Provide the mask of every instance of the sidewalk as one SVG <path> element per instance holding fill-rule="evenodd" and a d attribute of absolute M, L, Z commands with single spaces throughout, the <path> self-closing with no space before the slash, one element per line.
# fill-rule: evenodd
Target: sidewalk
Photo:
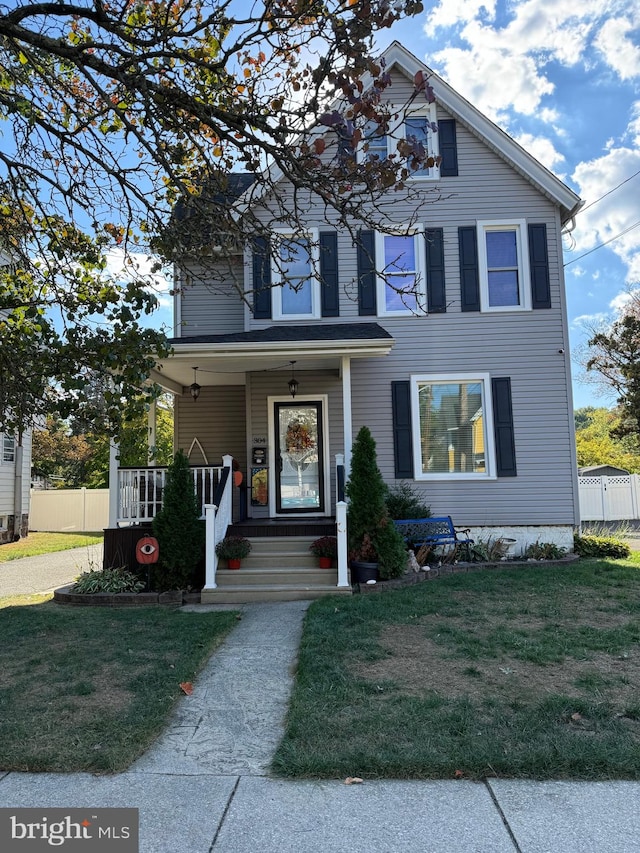
<path fill-rule="evenodd" d="M 0 563 L 0 597 L 14 595 L 27 594 L 52 591 L 57 588 L 73 582 L 81 572 L 102 567 L 102 543 L 98 544 Z"/>
<path fill-rule="evenodd" d="M 125 773 L 116 775 L 0 773 L 0 807 L 68 808 L 131 807 L 140 809 L 140 853 L 370 853 L 614 853 L 640 853 L 640 782 L 577 783 L 493 780 L 485 784 L 451 780 L 431 782 L 383 780 L 348 786 L 341 781 L 283 781 L 268 777 L 269 760 L 282 734 L 306 602 L 245 605 L 242 619 L 201 673 L 192 695 L 183 698 L 164 736 Z M 185 618 L 197 618 L 197 613 L 185 613 Z"/>

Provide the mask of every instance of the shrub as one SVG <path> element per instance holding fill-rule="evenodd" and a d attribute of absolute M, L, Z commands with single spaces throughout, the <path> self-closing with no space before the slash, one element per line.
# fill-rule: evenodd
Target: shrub
<path fill-rule="evenodd" d="M 70 592 L 81 594 L 104 593 L 140 592 L 146 585 L 141 581 L 135 575 L 124 568 L 106 568 L 102 570 L 94 570 L 82 573 L 77 579 Z"/>
<path fill-rule="evenodd" d="M 560 547 L 552 543 L 543 543 L 537 542 L 529 545 L 526 549 L 524 555 L 526 559 L 549 560 L 559 559 L 566 555 L 566 549 Z"/>
<path fill-rule="evenodd" d="M 425 518 L 431 516 L 430 506 L 426 505 L 423 501 L 423 495 L 413 487 L 410 483 L 404 482 L 389 488 L 388 487 L 385 497 L 385 501 L 388 513 L 391 519 L 397 520 L 417 518 Z"/>
<path fill-rule="evenodd" d="M 613 536 L 581 535 L 575 532 L 574 537 L 574 551 L 582 557 L 624 559 L 630 556 L 631 550 L 628 544 Z"/>
<path fill-rule="evenodd" d="M 200 520 L 200 510 L 187 457 L 179 450 L 167 471 L 162 508 L 153 521 L 153 530 L 159 545 L 159 561 L 154 567 L 152 578 L 152 587 L 158 591 L 189 588 L 193 583 L 196 569 L 202 555 L 205 536 L 204 526 Z"/>

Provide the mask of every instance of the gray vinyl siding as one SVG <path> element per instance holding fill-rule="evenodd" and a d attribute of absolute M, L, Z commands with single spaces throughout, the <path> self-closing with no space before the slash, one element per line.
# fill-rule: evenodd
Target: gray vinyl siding
<path fill-rule="evenodd" d="M 182 289 L 181 312 L 182 324 L 178 334 L 183 337 L 199 335 L 239 332 L 244 330 L 244 303 L 241 296 L 244 277 L 241 257 L 231 270 L 223 268 L 221 264 L 191 262 L 181 274 Z"/>
<path fill-rule="evenodd" d="M 246 472 L 247 459 L 245 425 L 245 386 L 226 386 L 203 387 L 198 399 L 195 403 L 189 395 L 177 396 L 175 400 L 175 451 L 181 449 L 187 454 L 194 438 L 197 438 L 205 453 L 209 465 L 218 466 L 222 465 L 222 456 L 229 453 L 239 462 L 241 470 Z M 200 451 L 195 447 L 191 459 L 192 464 L 203 464 Z"/>

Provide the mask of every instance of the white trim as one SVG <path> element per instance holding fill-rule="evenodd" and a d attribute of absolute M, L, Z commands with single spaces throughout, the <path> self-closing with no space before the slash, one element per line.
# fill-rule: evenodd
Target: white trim
<path fill-rule="evenodd" d="M 272 309 L 274 321 L 296 321 L 314 319 L 320 319 L 321 315 L 320 273 L 319 266 L 319 232 L 317 228 L 311 228 L 302 234 L 297 234 L 290 229 L 275 228 L 272 233 L 276 236 L 290 240 L 300 239 L 307 239 L 309 245 L 310 271 L 309 281 L 311 288 L 311 312 L 299 314 L 282 313 L 282 274 L 275 259 L 278 246 L 276 241 L 272 248 L 271 256 L 272 292 Z"/>
<path fill-rule="evenodd" d="M 15 465 L 16 461 L 16 441 L 14 436 L 4 433 L 0 433 L 0 464 Z"/>
<path fill-rule="evenodd" d="M 413 317 L 417 314 L 427 314 L 426 250 L 424 235 L 424 227 L 421 223 L 410 226 L 390 226 L 395 233 L 375 232 L 375 244 L 376 266 L 378 270 L 383 271 L 376 276 L 377 313 L 378 317 Z M 396 310 L 388 310 L 386 306 L 387 281 L 384 272 L 386 268 L 384 263 L 386 238 L 394 236 L 405 236 L 414 238 L 414 246 L 416 266 L 416 284 L 415 293 L 418 307 L 414 310 L 408 307 Z"/>
<path fill-rule="evenodd" d="M 268 500 L 269 516 L 273 518 L 302 518 L 309 517 L 309 513 L 277 513 L 276 508 L 276 500 L 275 479 L 277 475 L 275 455 L 275 428 L 274 403 L 284 403 L 294 405 L 301 403 L 321 402 L 322 408 L 323 462 L 324 497 L 324 511 L 315 513 L 316 515 L 331 516 L 330 471 L 329 426 L 328 409 L 328 394 L 323 394 L 297 395 L 294 400 L 289 396 L 267 396 L 268 416 L 268 434 L 269 438 L 268 453 Z"/>
<path fill-rule="evenodd" d="M 414 374 L 410 375 L 412 435 L 414 468 L 414 480 L 444 480 L 448 481 L 469 480 L 496 480 L 496 468 L 491 387 L 491 377 L 489 373 L 467 372 L 463 373 L 439 374 Z M 486 473 L 462 472 L 422 473 L 421 437 L 419 409 L 418 384 L 444 384 L 459 382 L 482 382 L 483 423 L 485 460 Z"/>
<path fill-rule="evenodd" d="M 508 220 L 477 220 L 477 229 L 478 259 L 481 312 L 507 312 L 532 310 L 531 283 L 529 260 L 527 222 L 523 219 L 512 219 Z M 485 235 L 492 231 L 514 231 L 516 236 L 516 243 L 518 259 L 518 284 L 519 304 L 500 306 L 489 306 L 489 295 L 488 266 Z"/>

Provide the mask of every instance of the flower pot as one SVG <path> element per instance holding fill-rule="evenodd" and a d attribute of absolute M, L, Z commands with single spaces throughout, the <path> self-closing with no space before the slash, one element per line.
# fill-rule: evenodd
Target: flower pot
<path fill-rule="evenodd" d="M 366 583 L 371 580 L 378 581 L 378 562 L 371 562 L 351 561 L 351 583 Z"/>
<path fill-rule="evenodd" d="M 332 566 L 332 558 L 327 556 L 319 556 L 319 567 L 323 569 L 330 569 Z"/>
<path fill-rule="evenodd" d="M 241 561 L 239 558 L 229 558 L 227 562 L 228 562 L 228 568 L 231 569 L 240 569 Z"/>

